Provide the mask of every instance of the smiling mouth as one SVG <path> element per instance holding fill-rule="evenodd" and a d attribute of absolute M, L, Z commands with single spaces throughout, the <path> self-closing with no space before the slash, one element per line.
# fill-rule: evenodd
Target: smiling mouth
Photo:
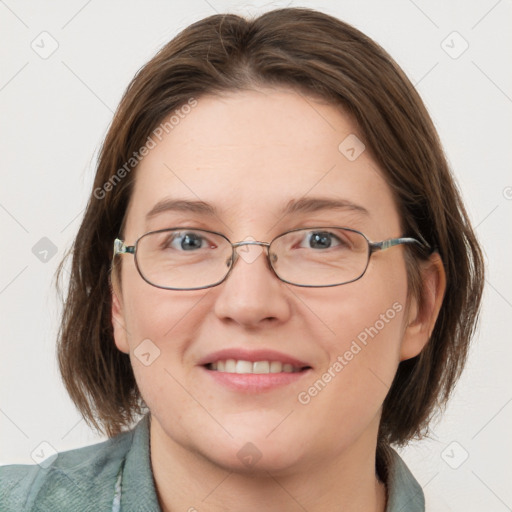
<path fill-rule="evenodd" d="M 207 370 L 227 373 L 246 374 L 261 374 L 284 373 L 298 373 L 311 368 L 310 366 L 299 367 L 288 363 L 283 363 L 279 361 L 272 361 L 268 360 L 254 361 L 227 359 L 204 365 Z"/>

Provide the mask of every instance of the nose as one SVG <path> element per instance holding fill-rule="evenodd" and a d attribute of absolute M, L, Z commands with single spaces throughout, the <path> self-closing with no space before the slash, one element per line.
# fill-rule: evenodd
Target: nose
<path fill-rule="evenodd" d="M 214 309 L 216 315 L 223 320 L 230 320 L 240 325 L 253 327 L 269 322 L 273 325 L 287 320 L 290 316 L 291 310 L 286 289 L 287 285 L 277 278 L 270 266 L 267 257 L 268 243 L 264 242 L 249 241 L 234 244 L 235 250 L 235 259 L 233 267 L 226 280 L 218 286 L 218 292 Z"/>

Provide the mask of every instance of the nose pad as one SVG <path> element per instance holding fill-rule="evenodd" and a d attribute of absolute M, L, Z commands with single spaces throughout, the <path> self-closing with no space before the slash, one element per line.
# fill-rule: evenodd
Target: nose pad
<path fill-rule="evenodd" d="M 234 255 L 228 257 L 225 262 L 227 268 L 233 267 L 238 258 L 238 255 L 235 251 Z"/>

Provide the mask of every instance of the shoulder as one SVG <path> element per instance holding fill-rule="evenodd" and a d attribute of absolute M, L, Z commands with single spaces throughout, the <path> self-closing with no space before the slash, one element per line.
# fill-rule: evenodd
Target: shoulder
<path fill-rule="evenodd" d="M 105 509 L 104 505 L 111 501 L 116 478 L 132 443 L 133 431 L 128 431 L 104 442 L 89 446 L 60 453 L 56 457 L 49 465 L 9 465 L 0 467 L 0 510 L 5 512 L 22 510 L 26 511 L 35 510 L 37 497 L 37 510 L 96 510 Z M 84 508 L 84 503 L 89 503 L 88 508 Z"/>

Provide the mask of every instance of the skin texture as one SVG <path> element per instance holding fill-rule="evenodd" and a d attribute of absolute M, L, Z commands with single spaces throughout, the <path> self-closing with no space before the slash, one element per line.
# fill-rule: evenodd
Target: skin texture
<path fill-rule="evenodd" d="M 302 288 L 285 284 L 270 272 L 263 254 L 250 264 L 240 258 L 226 281 L 215 288 L 193 291 L 169 291 L 150 286 L 138 275 L 132 256 L 122 256 L 122 287 L 114 282 L 113 319 L 116 346 L 130 356 L 139 388 L 151 412 L 151 461 L 162 510 L 242 510 L 246 511 L 345 510 L 384 511 L 386 500 L 384 485 L 375 476 L 375 450 L 381 407 L 400 361 L 417 355 L 428 340 L 441 303 L 445 285 L 443 266 L 436 255 L 424 266 L 425 294 L 421 301 L 407 301 L 407 280 L 402 245 L 373 255 L 365 276 L 354 283 L 330 288 Z M 327 225 L 347 226 L 362 231 L 372 242 L 401 236 L 400 221 L 391 191 L 367 150 L 352 163 L 337 149 L 341 141 L 357 131 L 351 119 L 337 108 L 285 89 L 262 89 L 198 98 L 198 105 L 141 161 L 127 215 L 125 242 L 131 245 L 147 231 L 183 225 L 222 232 L 233 242 L 251 237 L 264 242 L 289 229 Z M 284 387 L 258 394 L 243 394 L 218 385 L 197 363 L 200 358 L 225 347 L 264 348 L 280 351 L 307 362 L 313 368 L 309 376 Z M 296 398 L 327 371 L 364 329 L 374 325 L 395 303 L 403 307 L 307 405 Z M 279 212 L 291 200 L 306 197 L 344 198 L 368 209 L 368 216 L 352 211 L 323 211 L 283 217 Z M 220 212 L 214 217 L 182 212 L 164 212 L 146 223 L 145 214 L 163 197 L 200 200 L 213 204 Z M 132 353 L 144 339 L 151 339 L 161 354 L 146 367 Z M 261 452 L 261 460 L 247 468 L 236 455 L 248 441 Z"/>

